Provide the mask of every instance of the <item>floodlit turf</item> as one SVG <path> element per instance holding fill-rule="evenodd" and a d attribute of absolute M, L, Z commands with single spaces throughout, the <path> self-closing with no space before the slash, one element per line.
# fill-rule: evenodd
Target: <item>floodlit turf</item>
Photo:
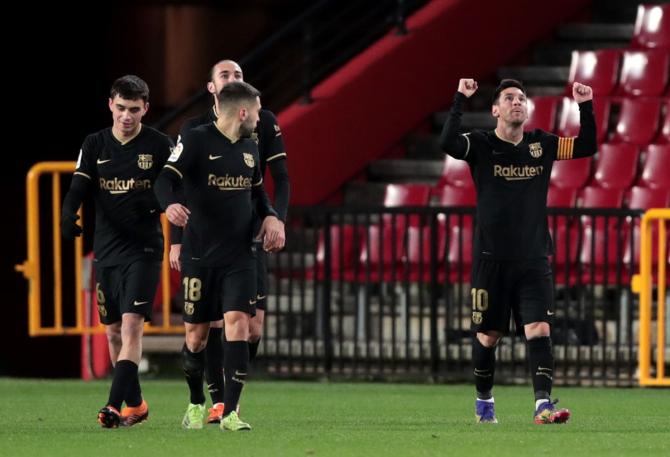
<path fill-rule="evenodd" d="M 203 430 L 181 430 L 180 423 L 188 401 L 186 383 L 178 381 L 144 381 L 143 389 L 150 406 L 150 421 L 131 428 L 108 430 L 100 428 L 96 421 L 96 412 L 106 401 L 109 382 L 51 381 L 0 379 L 0 456 L 52 456 L 85 457 L 178 456 L 182 457 L 223 456 L 231 457 L 288 456 L 500 456 L 663 456 L 670 455 L 670 391 L 657 389 L 558 388 L 555 392 L 561 399 L 560 406 L 572 409 L 573 417 L 567 425 L 533 425 L 532 420 L 533 403 L 529 387 L 497 387 L 495 391 L 497 415 L 501 424 L 474 424 L 473 390 L 471 386 L 451 385 L 367 384 L 273 382 L 249 382 L 243 396 L 241 417 L 253 426 L 252 432 L 221 432 L 217 426 L 209 425 Z"/>

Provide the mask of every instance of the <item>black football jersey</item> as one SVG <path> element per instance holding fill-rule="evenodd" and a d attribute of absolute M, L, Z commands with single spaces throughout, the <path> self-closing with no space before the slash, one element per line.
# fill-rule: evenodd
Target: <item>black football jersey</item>
<path fill-rule="evenodd" d="M 139 134 L 124 145 L 113 136 L 111 127 L 90 135 L 83 142 L 73 179 L 83 179 L 88 181 L 87 189 L 92 189 L 96 210 L 94 249 L 95 260 L 102 265 L 114 265 L 145 257 L 161 261 L 163 252 L 163 240 L 159 217 L 160 209 L 153 191 L 153 184 L 171 152 L 172 143 L 167 136 L 150 127 L 142 125 Z"/>
<path fill-rule="evenodd" d="M 524 134 L 518 145 L 499 138 L 494 131 L 475 130 L 465 134 L 459 134 L 461 109 L 465 96 L 457 93 L 441 137 L 441 146 L 450 156 L 468 161 L 477 192 L 476 226 L 473 253 L 477 256 L 499 260 L 521 260 L 545 257 L 554 253 L 547 223 L 547 195 L 552 167 L 555 160 L 565 160 L 593 155 L 596 151 L 596 132 L 592 104 L 589 100 L 580 104 L 581 129 L 578 138 L 564 138 L 538 129 Z"/>
<path fill-rule="evenodd" d="M 204 266 L 220 267 L 230 265 L 245 250 L 250 249 L 253 237 L 253 209 L 252 198 L 263 192 L 257 144 L 249 138 L 243 138 L 233 142 L 220 131 L 213 122 L 195 128 L 186 133 L 174 150 L 159 179 L 168 181 L 170 185 L 157 187 L 157 192 L 163 208 L 174 202 L 174 189 L 182 185 L 187 206 L 191 212 L 183 235 L 181 261 L 197 261 Z M 275 214 L 268 204 L 265 214 Z M 264 200 L 267 206 L 267 196 Z"/>
<path fill-rule="evenodd" d="M 256 130 L 252 134 L 251 138 L 257 142 L 258 146 L 261 173 L 264 177 L 268 162 L 276 160 L 286 159 L 286 152 L 282 137 L 282 133 L 275 115 L 270 111 L 265 109 L 261 109 L 259 115 L 259 119 Z M 213 107 L 201 115 L 188 119 L 181 127 L 178 141 L 185 136 L 186 133 L 198 126 L 216 122 L 217 117 Z"/>

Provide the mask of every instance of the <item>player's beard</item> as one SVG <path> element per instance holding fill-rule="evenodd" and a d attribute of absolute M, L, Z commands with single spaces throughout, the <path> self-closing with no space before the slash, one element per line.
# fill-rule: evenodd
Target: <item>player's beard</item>
<path fill-rule="evenodd" d="M 245 119 L 240 126 L 239 131 L 240 138 L 241 137 L 246 138 L 250 137 L 254 130 L 254 126 L 249 122 L 249 119 Z"/>

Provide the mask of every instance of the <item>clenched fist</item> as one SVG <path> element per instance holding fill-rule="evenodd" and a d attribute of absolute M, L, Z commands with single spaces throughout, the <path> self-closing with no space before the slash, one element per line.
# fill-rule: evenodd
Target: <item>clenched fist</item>
<path fill-rule="evenodd" d="M 572 87 L 573 97 L 576 102 L 581 103 L 585 101 L 592 100 L 593 96 L 593 92 L 591 87 L 577 82 L 574 82 Z"/>
<path fill-rule="evenodd" d="M 459 82 L 458 91 L 465 95 L 468 98 L 474 94 L 478 88 L 477 82 L 473 79 L 460 79 Z"/>

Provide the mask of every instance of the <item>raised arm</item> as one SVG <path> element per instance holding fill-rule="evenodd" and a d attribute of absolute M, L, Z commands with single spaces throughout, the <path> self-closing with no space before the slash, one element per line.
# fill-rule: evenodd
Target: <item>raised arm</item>
<path fill-rule="evenodd" d="M 466 158 L 470 148 L 469 140 L 466 135 L 461 135 L 460 130 L 462 111 L 462 106 L 465 100 L 474 94 L 479 86 L 474 79 L 460 79 L 458 89 L 454 97 L 453 103 L 446 119 L 440 138 L 440 147 L 448 154 L 455 158 L 462 159 Z"/>
<path fill-rule="evenodd" d="M 592 103 L 593 93 L 591 87 L 575 82 L 573 85 L 573 98 L 578 104 L 580 115 L 580 128 L 578 136 L 570 138 L 562 137 L 558 137 L 557 160 L 564 160 L 587 157 L 595 154 L 597 150 L 597 143 L 596 126 Z"/>

